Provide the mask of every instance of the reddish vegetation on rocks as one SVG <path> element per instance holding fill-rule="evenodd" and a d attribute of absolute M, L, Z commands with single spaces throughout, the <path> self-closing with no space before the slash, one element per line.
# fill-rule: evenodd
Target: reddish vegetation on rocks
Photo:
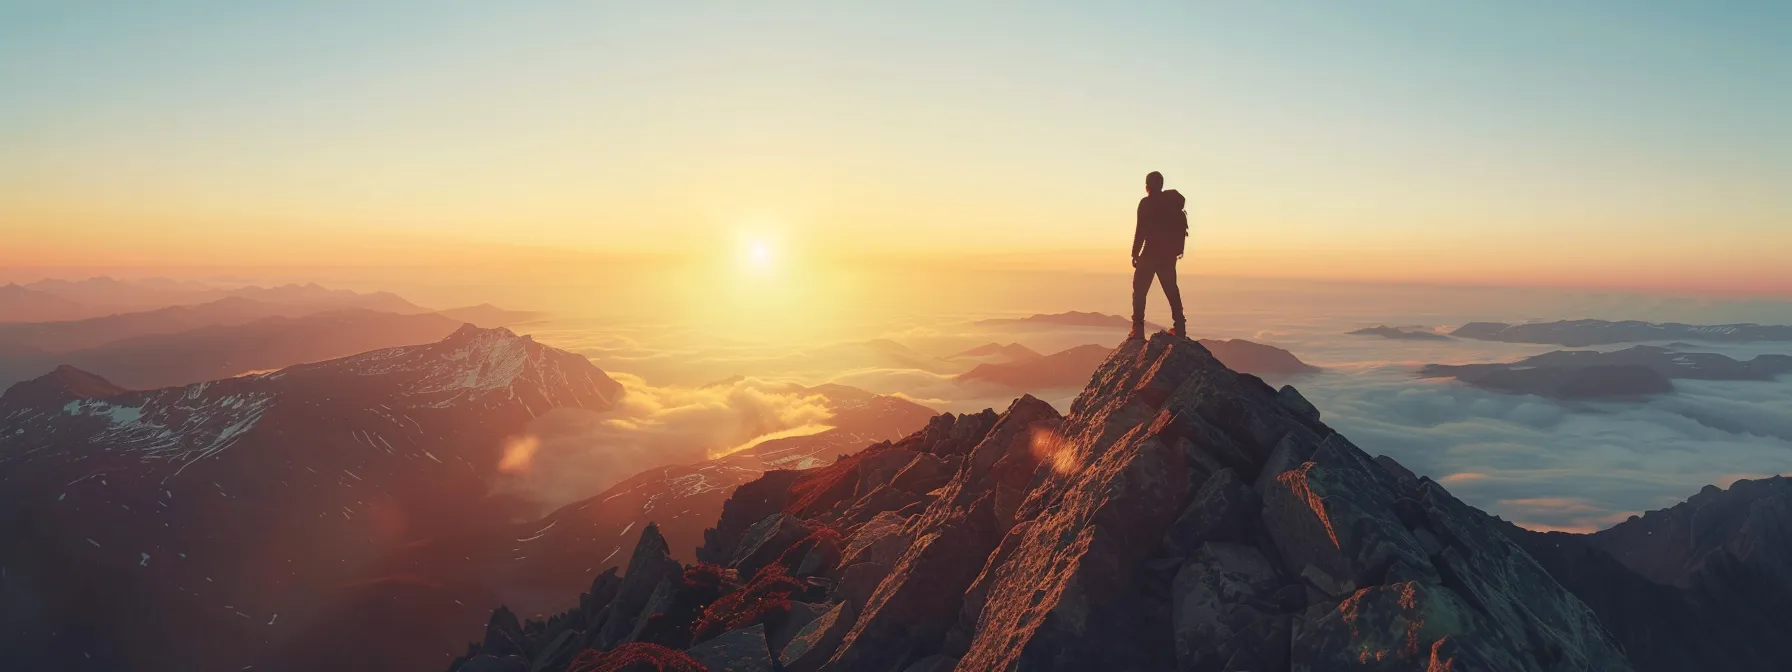
<path fill-rule="evenodd" d="M 782 565 L 772 564 L 763 568 L 748 585 L 717 600 L 706 609 L 694 629 L 693 642 L 702 642 L 728 631 L 748 627 L 760 622 L 774 627 L 783 616 L 789 613 L 791 606 L 791 594 L 804 590 L 804 584 L 788 577 Z"/>

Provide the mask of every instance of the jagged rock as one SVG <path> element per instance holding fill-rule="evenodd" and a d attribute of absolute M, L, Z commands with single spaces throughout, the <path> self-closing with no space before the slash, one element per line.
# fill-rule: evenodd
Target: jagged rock
<path fill-rule="evenodd" d="M 890 485 L 880 485 L 860 498 L 845 511 L 841 517 L 841 523 L 848 525 L 866 522 L 883 512 L 898 512 L 922 500 L 922 495 L 896 488 Z"/>
<path fill-rule="evenodd" d="M 789 612 L 775 627 L 768 631 L 767 639 L 769 647 L 774 657 L 807 625 L 831 609 L 832 605 L 793 601 Z"/>
<path fill-rule="evenodd" d="M 792 576 L 799 578 L 825 574 L 839 566 L 844 552 L 837 536 L 821 536 L 803 557 Z"/>
<path fill-rule="evenodd" d="M 644 528 L 629 562 L 628 568 L 607 611 L 597 638 L 601 648 L 609 648 L 624 641 L 636 628 L 637 622 L 652 614 L 643 612 L 654 593 L 664 581 L 676 581 L 683 573 L 683 566 L 671 557 L 667 545 L 656 524 L 650 523 Z"/>
<path fill-rule="evenodd" d="M 878 562 L 862 562 L 846 567 L 831 594 L 831 599 L 848 602 L 854 605 L 856 614 L 864 607 L 881 582 L 888 576 L 891 565 Z"/>
<path fill-rule="evenodd" d="M 471 658 L 453 671 L 456 672 L 526 672 L 528 668 L 528 662 L 520 655 L 511 655 L 501 656 L 486 654 Z"/>
<path fill-rule="evenodd" d="M 525 637 L 519 620 L 511 610 L 504 606 L 499 606 L 490 616 L 483 642 L 483 651 L 489 655 L 500 656 L 521 655 L 526 653 Z"/>
<path fill-rule="evenodd" d="M 936 511 L 932 507 L 924 517 L 929 518 L 916 539 L 869 598 L 857 622 L 827 666 L 826 670 L 859 670 L 877 664 L 889 664 L 920 652 L 937 651 L 956 615 L 962 595 L 997 542 L 993 510 L 993 498 L 986 496 L 964 510 Z"/>
<path fill-rule="evenodd" d="M 1386 569 L 1395 562 L 1435 575 L 1418 542 L 1395 514 L 1394 481 L 1346 441 L 1335 435 L 1325 441 L 1308 462 L 1274 477 L 1274 484 L 1265 490 L 1262 519 L 1283 558 L 1285 570 L 1295 574 L 1311 564 L 1333 579 L 1344 592 L 1381 582 Z"/>
<path fill-rule="evenodd" d="M 528 672 L 557 672 L 566 668 L 573 658 L 582 648 L 575 631 L 562 629 L 530 656 L 532 662 L 528 668 Z"/>
<path fill-rule="evenodd" d="M 579 597 L 579 610 L 584 615 L 586 627 L 595 625 L 599 616 L 615 597 L 622 582 L 615 567 L 610 567 L 594 579 L 590 589 Z"/>
<path fill-rule="evenodd" d="M 879 514 L 859 527 L 849 538 L 839 566 L 843 568 L 862 562 L 877 562 L 887 566 L 893 564 L 912 541 L 912 535 L 905 533 L 907 518 L 894 512 L 885 511 Z"/>
<path fill-rule="evenodd" d="M 813 672 L 819 669 L 835 651 L 853 623 L 856 611 L 851 602 L 841 602 L 803 626 L 779 652 L 779 661 L 785 672 Z"/>
<path fill-rule="evenodd" d="M 896 448 L 869 456 L 858 464 L 858 480 L 854 496 L 861 498 L 869 494 L 874 490 L 891 482 L 895 475 L 913 460 L 917 452 L 902 448 Z"/>
<path fill-rule="evenodd" d="M 1089 388 L 1076 401 L 1064 423 L 1062 451 L 1071 451 L 1061 468 L 1052 469 L 1016 515 L 1029 523 L 1014 529 L 1021 536 L 1003 564 L 984 569 L 988 590 L 969 646 L 959 663 L 969 669 L 1008 669 L 1016 666 L 1061 669 L 1093 667 L 1142 653 L 1168 659 L 1168 645 L 1146 652 L 1126 633 L 1107 629 L 1127 621 L 1125 596 L 1133 594 L 1128 578 L 1157 544 L 1182 507 L 1188 484 L 1186 456 L 1176 443 L 1173 418 L 1158 411 L 1195 364 L 1166 357 L 1154 364 L 1141 361 L 1166 349 L 1169 339 L 1153 338 L 1149 350 L 1123 345 L 1097 372 Z M 1176 339 L 1180 345 L 1202 351 L 1191 341 Z"/>
<path fill-rule="evenodd" d="M 776 561 L 785 550 L 808 536 L 812 532 L 798 518 L 784 513 L 770 515 L 751 526 L 743 535 L 729 566 L 738 569 L 744 577 L 750 578 L 761 568 Z"/>
<path fill-rule="evenodd" d="M 767 472 L 759 478 L 739 486 L 723 505 L 723 510 L 716 527 L 707 529 L 704 534 L 704 544 L 696 550 L 696 557 L 702 562 L 725 565 L 734 557 L 735 549 L 747 528 L 773 514 L 782 511 L 789 502 L 791 487 L 806 471 L 779 470 Z"/>
<path fill-rule="evenodd" d="M 626 641 L 635 641 L 639 640 L 643 631 L 647 626 L 651 616 L 668 612 L 673 606 L 677 587 L 683 579 L 679 573 L 663 578 L 643 605 L 632 629 L 627 636 Z"/>
<path fill-rule="evenodd" d="M 1277 393 L 1278 400 L 1301 416 L 1313 421 L 1318 421 L 1322 418 L 1320 410 L 1312 404 L 1296 389 L 1291 385 L 1284 385 Z"/>
<path fill-rule="evenodd" d="M 711 672 L 773 672 L 774 666 L 767 644 L 764 624 L 757 625 L 728 632 L 689 648 L 686 653 L 703 665 Z"/>
<path fill-rule="evenodd" d="M 1276 611 L 1272 596 L 1284 583 L 1268 559 L 1254 547 L 1236 543 L 1210 542 L 1199 547 L 1177 573 L 1173 582 L 1175 650 L 1178 669 L 1207 669 L 1217 667 L 1231 656 L 1222 656 L 1219 647 Z"/>
<path fill-rule="evenodd" d="M 1223 468 L 1211 475 L 1197 491 L 1184 511 L 1171 526 L 1165 538 L 1166 551 L 1183 556 L 1208 541 L 1245 541 L 1249 528 L 1256 519 L 1261 504 L 1255 492 L 1245 485 L 1232 468 Z"/>
<path fill-rule="evenodd" d="M 916 494 L 924 494 L 947 483 L 963 458 L 956 455 L 950 455 L 943 457 L 927 453 L 920 453 L 894 477 L 888 487 Z"/>

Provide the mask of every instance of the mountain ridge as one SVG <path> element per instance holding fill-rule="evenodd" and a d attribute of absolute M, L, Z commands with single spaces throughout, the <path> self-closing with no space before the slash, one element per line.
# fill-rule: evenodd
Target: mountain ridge
<path fill-rule="evenodd" d="M 854 670 L 1041 669 L 1630 669 L 1619 649 L 1588 609 L 1494 527 L 1494 520 L 1384 458 L 1371 458 L 1325 426 L 1297 391 L 1229 370 L 1196 342 L 1162 335 L 1124 344 L 1105 360 L 1066 415 L 1026 395 L 1001 413 L 945 415 L 901 441 L 879 443 L 817 470 L 771 472 L 737 489 L 698 556 L 704 562 L 687 568 L 667 556 L 657 526 L 647 526 L 624 575 L 600 574 L 572 611 L 524 624 L 503 609 L 451 670 L 531 669 L 607 669 L 628 660 L 690 661 L 716 669 Z"/>

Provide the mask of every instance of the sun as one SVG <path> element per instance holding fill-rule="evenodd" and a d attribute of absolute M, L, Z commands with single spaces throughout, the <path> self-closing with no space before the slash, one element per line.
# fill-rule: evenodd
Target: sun
<path fill-rule="evenodd" d="M 756 271 L 768 271 L 774 266 L 776 259 L 775 251 L 770 241 L 760 240 L 747 240 L 743 248 L 744 262 L 747 268 Z"/>

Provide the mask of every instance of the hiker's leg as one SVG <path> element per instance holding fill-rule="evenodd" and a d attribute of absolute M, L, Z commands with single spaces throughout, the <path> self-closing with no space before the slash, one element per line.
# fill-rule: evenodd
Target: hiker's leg
<path fill-rule="evenodd" d="M 1177 278 L 1176 260 L 1172 258 L 1164 261 L 1157 269 L 1157 275 L 1170 305 L 1173 326 L 1177 328 L 1184 328 L 1186 324 Z"/>
<path fill-rule="evenodd" d="M 1141 259 L 1136 265 L 1133 277 L 1132 290 L 1132 322 L 1135 330 L 1142 329 L 1146 299 L 1153 275 L 1152 267 L 1147 260 Z"/>

